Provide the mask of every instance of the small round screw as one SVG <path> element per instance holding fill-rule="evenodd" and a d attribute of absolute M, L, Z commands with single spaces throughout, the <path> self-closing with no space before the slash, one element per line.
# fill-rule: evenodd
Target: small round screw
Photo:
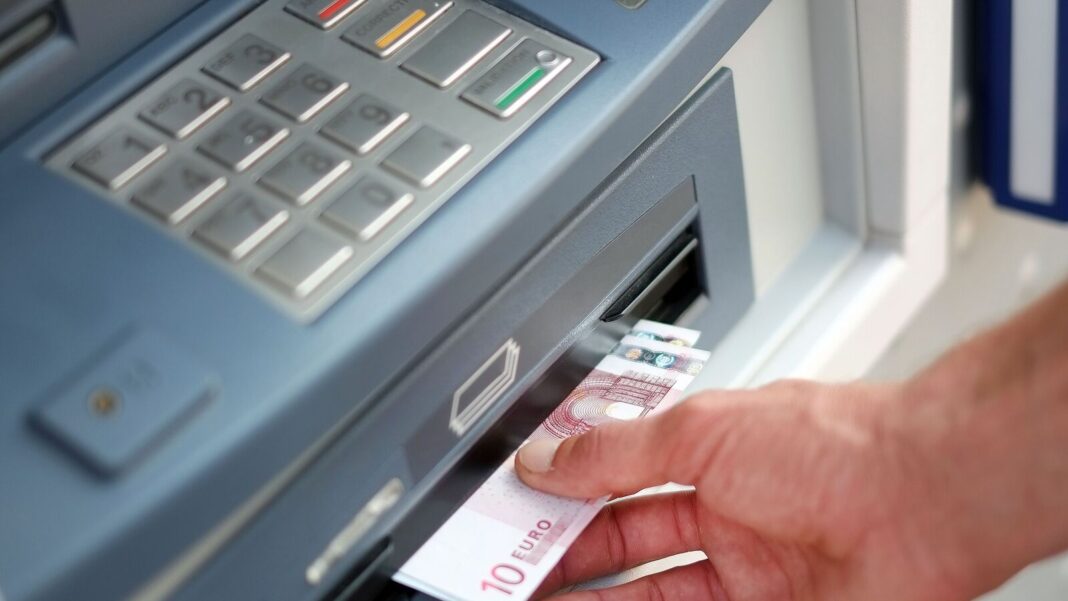
<path fill-rule="evenodd" d="M 559 62 L 559 57 L 555 52 L 548 50 L 541 50 L 536 53 L 536 59 L 541 66 L 551 67 Z"/>
<path fill-rule="evenodd" d="M 94 414 L 100 417 L 109 417 L 113 415 L 118 411 L 120 403 L 120 398 L 118 394 L 109 389 L 100 389 L 93 392 L 89 397 L 89 407 Z"/>

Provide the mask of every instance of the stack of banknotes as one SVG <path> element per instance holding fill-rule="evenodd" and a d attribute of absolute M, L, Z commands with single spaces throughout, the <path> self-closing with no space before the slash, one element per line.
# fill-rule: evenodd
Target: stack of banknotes
<path fill-rule="evenodd" d="M 538 492 L 521 483 L 515 471 L 513 453 L 394 576 L 397 582 L 447 601 L 466 601 L 500 599 L 523 601 L 530 597 L 570 546 L 609 499 L 573 500 Z M 525 442 L 548 438 L 565 438 L 585 432 L 595 426 L 613 421 L 638 419 L 677 403 L 707 360 L 709 353 L 692 348 L 700 334 L 696 331 L 644 320 L 640 321 Z"/>

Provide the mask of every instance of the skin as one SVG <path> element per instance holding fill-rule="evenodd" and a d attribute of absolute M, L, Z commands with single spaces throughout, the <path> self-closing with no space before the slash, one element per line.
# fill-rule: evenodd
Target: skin
<path fill-rule="evenodd" d="M 994 588 L 1027 564 L 1068 548 L 1068 285 L 1063 286 L 1004 324 L 961 345 L 909 381 L 883 384 L 824 384 L 788 380 L 750 391 L 706 391 L 648 420 L 610 424 L 556 444 L 547 441 L 522 448 L 517 459 L 518 474 L 532 487 L 568 497 L 622 496 L 668 482 L 693 485 L 694 491 L 639 497 L 611 503 L 583 533 L 538 592 L 543 597 L 585 581 L 687 551 L 702 550 L 708 559 L 608 589 L 559 594 L 559 601 L 784 600 L 952 601 L 970 599 Z"/>

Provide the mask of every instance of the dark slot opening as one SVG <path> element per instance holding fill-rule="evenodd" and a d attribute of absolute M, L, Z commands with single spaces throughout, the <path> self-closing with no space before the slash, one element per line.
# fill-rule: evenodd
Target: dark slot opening
<path fill-rule="evenodd" d="M 602 320 L 609 322 L 625 317 L 633 319 L 649 319 L 665 323 L 674 323 L 702 293 L 699 258 L 699 240 L 688 228 L 678 236 L 602 315 Z"/>
<path fill-rule="evenodd" d="M 45 11 L 34 16 L 8 31 L 0 32 L 0 71 L 36 47 L 50 36 L 55 31 L 56 20 L 51 11 Z"/>

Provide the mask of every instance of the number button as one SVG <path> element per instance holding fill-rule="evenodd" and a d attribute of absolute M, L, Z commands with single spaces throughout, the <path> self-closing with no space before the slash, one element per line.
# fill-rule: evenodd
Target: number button
<path fill-rule="evenodd" d="M 471 152 L 471 146 L 428 126 L 423 126 L 385 158 L 383 166 L 398 175 L 425 189 L 435 183 Z"/>
<path fill-rule="evenodd" d="M 283 225 L 289 218 L 289 213 L 269 202 L 246 195 L 241 195 L 225 203 L 223 207 L 201 224 L 194 233 L 194 237 L 231 261 L 240 261 Z"/>
<path fill-rule="evenodd" d="M 405 209 L 413 203 L 414 195 L 400 187 L 375 176 L 364 176 L 323 213 L 322 218 L 328 222 L 342 229 L 345 233 L 365 241 L 369 241 L 391 222 Z"/>
<path fill-rule="evenodd" d="M 206 137 L 198 146 L 199 150 L 232 170 L 239 172 L 246 170 L 274 148 L 290 134 L 288 129 L 247 109 L 238 113 L 217 130 Z"/>
<path fill-rule="evenodd" d="M 339 80 L 308 64 L 304 64 L 267 92 L 260 101 L 298 122 L 304 122 L 310 119 L 326 106 L 344 93 L 350 84 Z"/>
<path fill-rule="evenodd" d="M 220 176 L 213 175 L 187 160 L 180 160 L 169 165 L 134 193 L 131 202 L 171 225 L 179 224 L 226 186 L 226 179 Z"/>
<path fill-rule="evenodd" d="M 260 184 L 278 194 L 287 200 L 299 206 L 309 203 L 346 172 L 351 166 L 351 161 L 323 146 L 311 143 L 302 143 L 291 154 L 267 171 L 260 180 Z"/>
<path fill-rule="evenodd" d="M 154 102 L 139 113 L 141 118 L 174 138 L 184 139 L 226 108 L 230 103 L 230 99 L 190 79 L 184 79 L 168 90 Z"/>
<path fill-rule="evenodd" d="M 149 166 L 154 163 L 166 153 L 166 147 L 162 144 L 145 137 L 128 127 L 121 127 L 75 160 L 72 166 L 75 170 L 113 191 L 120 188 Z"/>
<path fill-rule="evenodd" d="M 203 67 L 203 71 L 236 89 L 243 92 L 249 90 L 286 62 L 291 57 L 290 53 L 252 34 L 245 34 L 220 54 Z"/>
<path fill-rule="evenodd" d="M 368 94 L 363 94 L 329 121 L 322 129 L 321 133 L 349 150 L 360 155 L 365 155 L 373 150 L 410 119 L 408 113 L 388 103 Z"/>

